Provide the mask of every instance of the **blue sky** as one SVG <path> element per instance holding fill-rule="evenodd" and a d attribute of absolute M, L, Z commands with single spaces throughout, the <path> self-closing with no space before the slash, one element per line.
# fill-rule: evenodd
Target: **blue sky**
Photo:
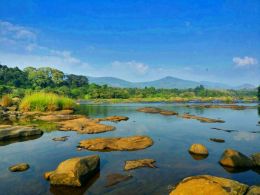
<path fill-rule="evenodd" d="M 60 0 L 53 1 L 49 0 L 39 1 L 21 0 L 0 0 L 0 63 L 23 68 L 27 66 L 51 66 L 62 70 L 67 73 L 81 74 L 91 76 L 113 76 L 132 81 L 146 81 L 160 78 L 166 76 L 173 76 L 185 79 L 200 81 L 212 81 L 233 84 L 251 83 L 256 85 L 260 83 L 260 0 L 252 0 L 203 1 L 197 0 L 160 1 L 108 0 L 99 1 L 95 0 L 70 1 Z"/>

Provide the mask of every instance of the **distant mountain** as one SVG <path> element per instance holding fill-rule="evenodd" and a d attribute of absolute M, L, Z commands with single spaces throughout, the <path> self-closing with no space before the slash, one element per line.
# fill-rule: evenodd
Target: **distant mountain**
<path fill-rule="evenodd" d="M 256 87 L 250 84 L 245 84 L 238 86 L 232 86 L 225 84 L 216 82 L 202 81 L 201 82 L 186 80 L 174 77 L 168 76 L 161 79 L 156 80 L 152 81 L 142 82 L 132 82 L 117 78 L 113 77 L 88 77 L 90 83 L 95 83 L 100 85 L 104 85 L 105 84 L 109 86 L 124 88 L 142 88 L 146 87 L 165 88 L 165 89 L 176 88 L 181 89 L 194 88 L 200 85 L 202 85 L 207 88 L 214 89 L 252 89 L 256 88 Z"/>
<path fill-rule="evenodd" d="M 147 82 L 143 82 L 135 83 L 137 87 L 141 87 L 142 88 L 147 87 L 164 88 L 176 88 L 181 89 L 190 88 L 194 88 L 200 85 L 200 83 L 198 82 L 186 80 L 181 79 L 173 77 L 168 76 L 161 79 Z"/>
<path fill-rule="evenodd" d="M 113 77 L 90 77 L 88 76 L 89 81 L 90 83 L 94 83 L 100 85 L 105 85 L 105 84 L 109 86 L 124 88 L 129 88 L 134 87 L 134 83 L 127 81 L 125 81 L 125 80 Z"/>
<path fill-rule="evenodd" d="M 235 88 L 238 89 L 254 89 L 257 87 L 251 84 L 245 83 L 247 84 L 240 85 Z"/>

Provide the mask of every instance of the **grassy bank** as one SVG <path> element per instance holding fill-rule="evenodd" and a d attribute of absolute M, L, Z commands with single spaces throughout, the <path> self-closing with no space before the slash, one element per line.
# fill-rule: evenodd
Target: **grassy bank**
<path fill-rule="evenodd" d="M 35 93 L 28 95 L 27 95 L 22 99 L 19 107 L 21 111 L 53 111 L 69 109 L 73 109 L 75 105 L 75 104 L 74 100 L 70 99 L 70 98 L 51 93 L 37 92 L 39 93 Z"/>

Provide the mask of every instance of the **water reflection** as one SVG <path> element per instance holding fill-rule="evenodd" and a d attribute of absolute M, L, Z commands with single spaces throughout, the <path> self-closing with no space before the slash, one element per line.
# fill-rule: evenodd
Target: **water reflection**
<path fill-rule="evenodd" d="M 190 156 L 195 160 L 202 160 L 207 158 L 209 156 L 207 155 L 202 155 L 194 154 L 189 152 Z"/>
<path fill-rule="evenodd" d="M 88 181 L 83 187 L 76 187 L 62 186 L 58 186 L 50 185 L 50 189 L 51 194 L 56 195 L 81 195 L 85 194 L 86 191 L 97 181 L 100 176 L 100 172 L 98 172 L 89 180 Z"/>

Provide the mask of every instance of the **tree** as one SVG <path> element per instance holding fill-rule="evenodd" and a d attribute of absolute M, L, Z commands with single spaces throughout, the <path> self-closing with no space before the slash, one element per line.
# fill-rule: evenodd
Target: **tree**
<path fill-rule="evenodd" d="M 68 86 L 73 87 L 80 87 L 86 85 L 88 85 L 88 78 L 86 76 L 78 75 L 70 74 L 65 76 L 65 81 Z"/>
<path fill-rule="evenodd" d="M 257 95 L 259 102 L 260 100 L 260 84 L 257 89 Z"/>

